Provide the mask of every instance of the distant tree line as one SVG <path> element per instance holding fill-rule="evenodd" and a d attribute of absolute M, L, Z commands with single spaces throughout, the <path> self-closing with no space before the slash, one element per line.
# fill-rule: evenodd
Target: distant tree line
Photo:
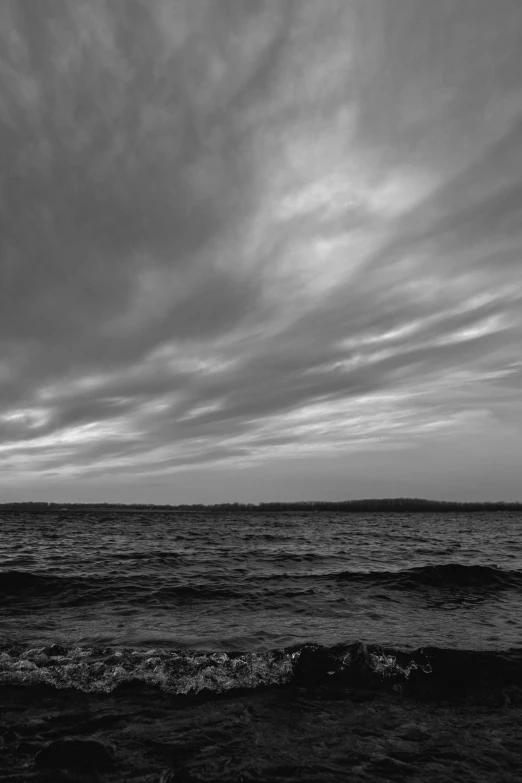
<path fill-rule="evenodd" d="M 68 511 L 160 511 L 206 513 L 239 513 L 244 514 L 266 512 L 317 512 L 321 511 L 340 512 L 426 512 L 435 511 L 439 512 L 504 511 L 522 511 L 522 502 L 469 502 L 441 501 L 413 498 L 387 498 L 383 499 L 368 499 L 337 501 L 266 502 L 257 504 L 227 503 L 206 505 L 202 504 L 163 505 L 149 504 L 85 503 L 31 502 L 0 503 L 0 510 L 45 512 Z"/>

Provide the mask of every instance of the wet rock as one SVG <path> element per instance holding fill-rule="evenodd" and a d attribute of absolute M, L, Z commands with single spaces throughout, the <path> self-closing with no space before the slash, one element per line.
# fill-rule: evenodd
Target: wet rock
<path fill-rule="evenodd" d="M 158 783 L 174 783 L 179 780 L 179 778 L 174 770 L 168 769 L 162 772 Z"/>
<path fill-rule="evenodd" d="M 377 769 L 385 773 L 394 776 L 398 775 L 403 776 L 412 774 L 416 771 L 415 767 L 411 764 L 402 761 L 388 756 L 378 755 L 374 755 L 371 759 L 372 766 Z"/>
<path fill-rule="evenodd" d="M 53 644 L 44 648 L 40 651 L 49 657 L 56 656 L 65 656 L 68 652 L 67 648 L 66 648 L 61 645 L 57 644 Z"/>
<path fill-rule="evenodd" d="M 409 723 L 401 726 L 396 732 L 401 739 L 420 742 L 427 739 L 430 737 L 430 733 L 424 724 L 419 724 Z"/>
<path fill-rule="evenodd" d="M 172 769 L 166 769 L 161 774 L 159 781 L 159 783 L 201 783 L 201 779 L 192 775 L 187 771 L 183 769 L 176 770 Z"/>
<path fill-rule="evenodd" d="M 389 755 L 393 756 L 393 757 L 403 761 L 409 761 L 419 757 L 421 751 L 418 742 L 392 738 L 387 742 Z"/>
<path fill-rule="evenodd" d="M 85 739 L 65 738 L 50 742 L 35 755 L 35 766 L 40 769 L 50 769 L 102 770 L 111 767 L 114 762 L 114 748 L 109 744 L 96 739 Z"/>

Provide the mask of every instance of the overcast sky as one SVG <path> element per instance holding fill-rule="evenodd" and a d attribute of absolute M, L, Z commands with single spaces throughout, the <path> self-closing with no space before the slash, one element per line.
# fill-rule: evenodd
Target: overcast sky
<path fill-rule="evenodd" d="M 522 500 L 522 8 L 521 0 L 7 0 L 1 0 L 0 15 L 0 500 L 108 501 L 178 503 L 410 496 L 455 499 Z"/>

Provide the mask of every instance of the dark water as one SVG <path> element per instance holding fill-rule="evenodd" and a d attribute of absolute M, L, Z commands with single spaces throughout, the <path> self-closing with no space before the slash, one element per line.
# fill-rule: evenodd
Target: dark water
<path fill-rule="evenodd" d="M 0 520 L 0 683 L 43 683 L 103 692 L 136 678 L 173 694 L 287 682 L 298 672 L 361 669 L 407 677 L 414 671 L 432 675 L 437 666 L 455 665 L 465 655 L 482 669 L 520 665 L 522 642 L 522 519 L 518 513 L 487 514 L 352 514 L 334 513 L 230 515 L 147 513 L 67 513 L 52 515 L 4 514 Z"/>

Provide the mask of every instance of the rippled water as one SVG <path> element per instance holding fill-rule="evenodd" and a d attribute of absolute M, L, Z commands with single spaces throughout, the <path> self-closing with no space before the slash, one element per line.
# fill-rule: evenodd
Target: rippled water
<path fill-rule="evenodd" d="M 0 631 L 3 645 L 118 645 L 130 648 L 155 647 L 228 652 L 262 652 L 289 645 L 313 642 L 329 645 L 359 641 L 408 649 L 428 646 L 479 650 L 501 650 L 522 645 L 522 518 L 517 513 L 431 514 L 357 514 L 335 513 L 223 515 L 152 513 L 74 513 L 47 515 L 5 513 L 0 519 Z"/>

